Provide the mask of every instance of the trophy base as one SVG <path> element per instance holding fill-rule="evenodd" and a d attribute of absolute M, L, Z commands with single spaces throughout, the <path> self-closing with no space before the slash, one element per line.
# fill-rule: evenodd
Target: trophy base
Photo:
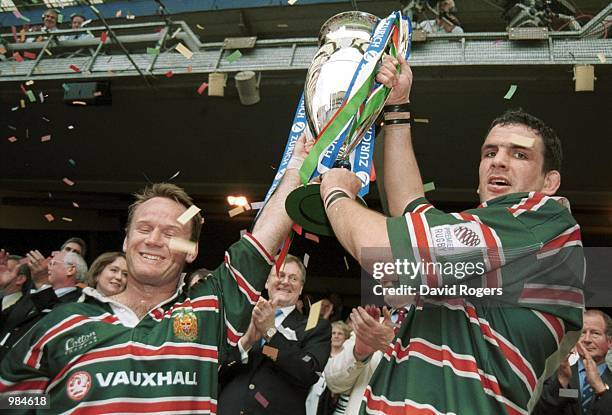
<path fill-rule="evenodd" d="M 302 227 L 303 231 L 323 236 L 334 236 L 333 230 L 328 220 L 320 194 L 320 184 L 307 184 L 296 189 L 289 194 L 286 199 L 285 208 L 288 214 L 293 221 Z M 361 197 L 357 197 L 357 201 L 366 206 L 365 202 Z"/>

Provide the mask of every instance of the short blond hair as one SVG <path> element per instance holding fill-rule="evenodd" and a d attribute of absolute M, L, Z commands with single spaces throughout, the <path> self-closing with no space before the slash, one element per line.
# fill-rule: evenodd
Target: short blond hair
<path fill-rule="evenodd" d="M 182 188 L 174 184 L 168 183 L 155 183 L 146 187 L 139 192 L 134 194 L 136 200 L 128 207 L 128 218 L 126 228 L 126 233 L 129 229 L 135 212 L 140 205 L 153 198 L 158 197 L 170 199 L 178 203 L 187 208 L 193 205 L 193 200 Z M 191 220 L 192 226 L 192 230 L 190 239 L 195 242 L 198 242 L 202 226 L 202 218 L 199 212 Z"/>

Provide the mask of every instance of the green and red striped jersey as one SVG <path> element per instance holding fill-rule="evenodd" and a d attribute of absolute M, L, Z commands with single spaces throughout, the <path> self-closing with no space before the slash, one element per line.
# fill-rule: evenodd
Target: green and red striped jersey
<path fill-rule="evenodd" d="M 449 275 L 434 267 L 426 268 L 415 277 L 399 276 L 399 284 L 419 288 L 463 287 L 487 289 L 499 295 L 454 294 L 434 297 L 421 296 L 406 318 L 397 336 L 388 348 L 364 395 L 361 414 L 496 414 L 527 415 L 538 398 L 543 380 L 550 376 L 578 338 L 582 327 L 584 260 L 579 228 L 562 199 L 533 192 L 512 194 L 499 197 L 468 211 L 448 214 L 436 209 L 424 197 L 411 202 L 402 217 L 387 219 L 387 228 L 394 260 L 424 263 L 484 265 L 482 272 L 466 276 Z"/>
<path fill-rule="evenodd" d="M 87 290 L 84 301 L 59 307 L 39 322 L 11 351 L 0 364 L 0 393 L 31 392 L 48 393 L 51 409 L 40 413 L 95 414 L 99 413 L 216 414 L 218 362 L 223 359 L 228 348 L 234 346 L 249 324 L 252 310 L 266 281 L 273 260 L 251 234 L 246 234 L 241 240 L 232 245 L 225 254 L 224 262 L 209 277 L 187 290 L 182 276 L 175 294 L 133 324 L 122 324 L 122 313 L 132 313 L 92 290 Z"/>

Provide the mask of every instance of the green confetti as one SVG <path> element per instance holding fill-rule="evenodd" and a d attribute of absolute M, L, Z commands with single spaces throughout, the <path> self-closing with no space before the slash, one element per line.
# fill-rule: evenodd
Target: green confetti
<path fill-rule="evenodd" d="M 423 184 L 423 189 L 424 193 L 434 190 L 435 190 L 435 186 L 434 182 L 431 182 Z"/>
<path fill-rule="evenodd" d="M 34 94 L 31 90 L 27 90 L 26 94 L 30 102 L 36 102 L 36 98 Z"/>
<path fill-rule="evenodd" d="M 71 89 L 70 88 L 67 84 L 63 83 L 62 85 L 63 89 L 67 92 Z"/>
<path fill-rule="evenodd" d="M 512 98 L 515 93 L 517 89 L 517 85 L 512 84 L 504 97 L 504 99 L 509 100 Z"/>
<path fill-rule="evenodd" d="M 63 16 L 62 14 L 58 14 L 57 21 L 59 24 L 63 23 Z"/>
<path fill-rule="evenodd" d="M 25 16 L 20 14 L 19 17 L 21 19 L 27 22 L 31 22 L 31 19 Z"/>
<path fill-rule="evenodd" d="M 236 61 L 242 57 L 242 52 L 241 54 L 240 50 L 236 50 L 228 56 L 226 58 L 228 62 L 232 63 Z"/>
<path fill-rule="evenodd" d="M 147 54 L 152 55 L 158 55 L 160 53 L 160 49 L 158 47 L 154 48 L 147 47 Z"/>

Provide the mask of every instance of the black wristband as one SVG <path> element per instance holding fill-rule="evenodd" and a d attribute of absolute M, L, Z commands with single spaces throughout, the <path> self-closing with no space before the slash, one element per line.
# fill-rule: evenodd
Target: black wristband
<path fill-rule="evenodd" d="M 349 198 L 350 200 L 350 196 L 347 193 L 342 190 L 337 189 L 330 192 L 330 193 L 326 198 L 324 202 L 325 208 L 326 209 L 328 209 L 333 204 L 337 201 L 344 198 Z"/>
<path fill-rule="evenodd" d="M 411 118 L 401 118 L 399 119 L 394 119 L 384 120 L 384 125 L 401 124 L 408 124 L 412 125 L 413 122 Z"/>
<path fill-rule="evenodd" d="M 387 105 L 383 107 L 383 111 L 384 113 L 393 112 L 411 112 L 410 104 L 408 103 L 403 103 L 405 104 L 401 104 Z"/>

